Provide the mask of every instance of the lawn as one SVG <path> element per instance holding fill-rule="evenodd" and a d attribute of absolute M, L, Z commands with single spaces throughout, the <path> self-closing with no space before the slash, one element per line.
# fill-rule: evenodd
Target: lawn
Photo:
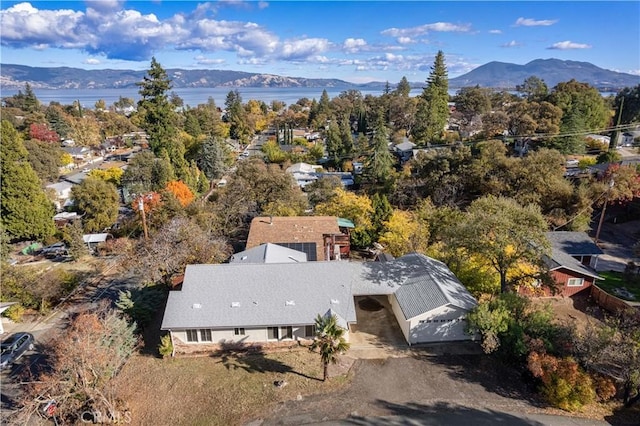
<path fill-rule="evenodd" d="M 623 273 L 619 272 L 611 271 L 604 272 L 597 272 L 605 280 L 597 280 L 596 285 L 608 293 L 625 300 L 640 301 L 640 285 L 625 282 L 623 278 Z M 630 293 L 636 297 L 634 298 L 626 297 L 615 290 L 623 288 L 623 287 Z"/>
<path fill-rule="evenodd" d="M 303 397 L 307 395 L 332 392 L 345 386 L 350 380 L 347 365 L 334 369 L 335 376 L 322 383 L 322 368 L 318 354 L 301 349 L 284 352 L 191 357 L 162 360 L 148 355 L 136 355 L 129 360 L 115 381 L 116 393 L 130 409 L 132 422 L 139 425 L 171 424 L 176 425 L 238 425 L 257 417 L 279 402 Z M 282 387 L 275 386 L 275 381 L 283 381 L 287 384 Z"/>

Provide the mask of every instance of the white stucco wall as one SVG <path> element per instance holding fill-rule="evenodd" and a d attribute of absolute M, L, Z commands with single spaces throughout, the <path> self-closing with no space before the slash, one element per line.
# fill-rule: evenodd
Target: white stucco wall
<path fill-rule="evenodd" d="M 474 340 L 474 336 L 467 334 L 465 330 L 467 324 L 466 319 L 467 311 L 451 305 L 446 305 L 407 320 L 401 310 L 393 294 L 390 298 L 391 306 L 406 340 L 410 344 L 450 341 Z"/>
<path fill-rule="evenodd" d="M 305 336 L 305 325 L 299 326 L 292 326 L 292 339 L 287 339 L 281 338 L 277 340 L 268 339 L 267 327 L 257 328 L 244 328 L 244 335 L 235 335 L 235 328 L 227 329 L 211 329 L 211 341 L 201 341 L 201 329 L 197 329 L 199 342 L 189 342 L 187 339 L 187 334 L 186 330 L 171 330 L 173 337 L 179 339 L 182 343 L 193 345 L 203 344 L 220 343 L 224 342 L 229 343 L 246 343 L 286 341 L 288 340 L 293 341 L 301 339 L 310 338 L 310 336 Z M 283 333 L 281 329 L 280 333 L 281 337 Z"/>

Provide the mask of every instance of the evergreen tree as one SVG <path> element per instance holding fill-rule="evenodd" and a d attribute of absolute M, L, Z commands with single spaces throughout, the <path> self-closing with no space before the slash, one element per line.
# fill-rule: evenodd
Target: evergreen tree
<path fill-rule="evenodd" d="M 441 139 L 449 114 L 448 75 L 444 60 L 444 55 L 442 51 L 438 51 L 431 71 L 427 81 L 427 87 L 424 88 L 418 107 L 416 123 L 413 129 L 414 139 L 420 143 L 425 143 Z"/>
<path fill-rule="evenodd" d="M 350 123 L 348 117 L 344 117 L 341 123 L 340 127 L 341 149 L 341 156 L 349 156 L 353 153 L 354 145 L 352 133 Z"/>
<path fill-rule="evenodd" d="M 408 97 L 410 93 L 411 89 L 411 87 L 406 77 L 403 76 L 401 80 L 398 84 L 395 93 L 399 95 L 404 97 Z"/>
<path fill-rule="evenodd" d="M 25 88 L 24 108 L 27 112 L 34 113 L 38 111 L 40 107 L 40 104 L 38 100 L 29 83 L 26 83 Z"/>
<path fill-rule="evenodd" d="M 389 182 L 393 173 L 394 159 L 389 149 L 389 141 L 388 132 L 384 122 L 384 115 L 379 113 L 377 125 L 374 131 L 372 152 L 365 165 L 365 174 L 372 183 L 381 184 L 383 185 Z"/>
<path fill-rule="evenodd" d="M 226 121 L 230 124 L 230 137 L 239 141 L 244 144 L 248 144 L 251 133 L 247 121 L 246 112 L 243 106 L 241 96 L 237 89 L 229 92 L 226 98 L 225 103 L 226 112 L 225 117 Z"/>
<path fill-rule="evenodd" d="M 55 230 L 53 219 L 54 210 L 53 205 L 48 199 L 41 186 L 41 182 L 28 161 L 28 153 L 24 146 L 20 135 L 8 121 L 2 120 L 0 145 L 0 186 L 1 218 L 2 228 L 10 241 L 15 241 L 32 239 L 41 240 L 54 234 Z"/>
<path fill-rule="evenodd" d="M 374 231 L 376 235 L 374 239 L 377 239 L 377 236 L 383 232 L 384 228 L 384 223 L 389 220 L 393 212 L 393 209 L 386 196 L 387 195 L 382 194 L 382 195 L 376 192 L 371 199 L 373 209 L 372 222 Z"/>
<path fill-rule="evenodd" d="M 141 125 L 148 134 L 150 146 L 155 154 L 159 156 L 164 149 L 175 170 L 176 175 L 181 179 L 186 171 L 187 165 L 184 158 L 185 150 L 184 146 L 177 136 L 177 115 L 174 111 L 174 107 L 169 100 L 168 93 L 172 88 L 171 81 L 163 68 L 154 57 L 151 62 L 151 66 L 142 82 L 137 83 L 141 97 L 138 105 L 142 118 Z"/>
<path fill-rule="evenodd" d="M 222 142 L 215 138 L 209 137 L 202 145 L 198 161 L 198 165 L 200 169 L 213 184 L 214 180 L 220 179 L 223 175 L 226 169 L 225 159 L 228 157 L 223 146 Z"/>

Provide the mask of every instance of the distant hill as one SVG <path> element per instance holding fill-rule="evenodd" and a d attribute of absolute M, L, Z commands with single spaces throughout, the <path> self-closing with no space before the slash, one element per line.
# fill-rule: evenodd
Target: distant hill
<path fill-rule="evenodd" d="M 512 90 L 530 76 L 536 76 L 544 80 L 548 87 L 552 88 L 559 83 L 573 79 L 590 84 L 602 91 L 616 91 L 625 87 L 632 87 L 640 84 L 640 76 L 606 70 L 586 62 L 566 61 L 555 59 L 538 59 L 523 65 L 499 62 L 491 62 L 481 66 L 461 76 L 449 79 L 449 86 L 453 89 L 470 86 L 478 86 Z M 145 77 L 146 71 L 120 70 L 111 69 L 97 70 L 89 70 L 65 67 L 32 67 L 20 65 L 7 64 L 0 66 L 0 89 L 23 89 L 27 82 L 35 89 L 90 89 L 133 88 Z M 363 84 L 355 84 L 337 79 L 315 79 L 223 70 L 205 70 L 167 69 L 168 76 L 172 79 L 174 88 L 243 87 L 280 87 L 355 89 L 381 89 L 385 87 L 386 82 L 371 82 Z M 413 82 L 409 84 L 414 88 L 424 87 L 425 82 Z M 389 82 L 394 89 L 398 82 Z"/>
<path fill-rule="evenodd" d="M 108 69 L 100 70 L 86 70 L 77 68 L 61 67 L 34 67 L 10 64 L 0 65 L 0 88 L 7 89 L 22 89 L 27 82 L 35 89 L 99 89 L 122 88 L 136 88 L 136 83 L 141 82 L 147 71 L 141 71 Z M 206 70 L 166 69 L 168 75 L 172 80 L 173 88 L 224 87 L 302 87 L 351 88 L 357 85 L 338 79 L 311 79 L 295 77 L 286 77 L 268 74 L 262 74 L 222 70 Z"/>
<path fill-rule="evenodd" d="M 463 75 L 449 80 L 449 87 L 454 88 L 476 86 L 509 89 L 513 89 L 518 85 L 523 83 L 526 78 L 533 76 L 543 79 L 550 89 L 559 83 L 568 81 L 572 79 L 589 84 L 597 88 L 601 91 L 616 91 L 625 87 L 632 87 L 640 84 L 640 76 L 612 71 L 600 68 L 588 62 L 568 61 L 556 59 L 538 59 L 523 65 L 499 62 L 491 62 L 481 66 Z"/>

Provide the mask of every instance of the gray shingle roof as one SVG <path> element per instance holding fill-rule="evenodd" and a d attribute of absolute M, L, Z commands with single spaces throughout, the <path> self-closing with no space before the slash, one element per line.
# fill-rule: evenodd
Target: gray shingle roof
<path fill-rule="evenodd" d="M 170 292 L 161 329 L 200 328 L 220 328 L 311 324 L 317 315 L 331 310 L 348 322 L 356 322 L 353 296 L 395 294 L 406 319 L 448 304 L 468 310 L 477 305 L 476 301 L 444 263 L 416 253 L 386 262 L 319 262 L 255 264 L 187 265 L 182 290 Z"/>
<path fill-rule="evenodd" d="M 312 324 L 318 314 L 324 314 L 330 309 L 349 322 L 355 322 L 355 308 L 350 286 L 351 280 L 358 275 L 360 268 L 357 263 L 345 262 L 307 262 L 286 264 L 202 265 L 187 265 L 182 290 L 170 292 L 161 329 L 192 328 L 220 328 L 308 324 Z"/>
<path fill-rule="evenodd" d="M 572 256 L 578 256 L 599 255 L 604 253 L 602 251 L 585 232 L 556 231 L 554 232 L 547 232 L 546 235 L 550 242 L 553 249 L 561 251 Z"/>
<path fill-rule="evenodd" d="M 229 263 L 239 264 L 256 263 L 288 263 L 305 262 L 307 261 L 307 257 L 306 253 L 295 250 L 275 244 L 267 243 L 235 254 L 231 256 Z"/>

